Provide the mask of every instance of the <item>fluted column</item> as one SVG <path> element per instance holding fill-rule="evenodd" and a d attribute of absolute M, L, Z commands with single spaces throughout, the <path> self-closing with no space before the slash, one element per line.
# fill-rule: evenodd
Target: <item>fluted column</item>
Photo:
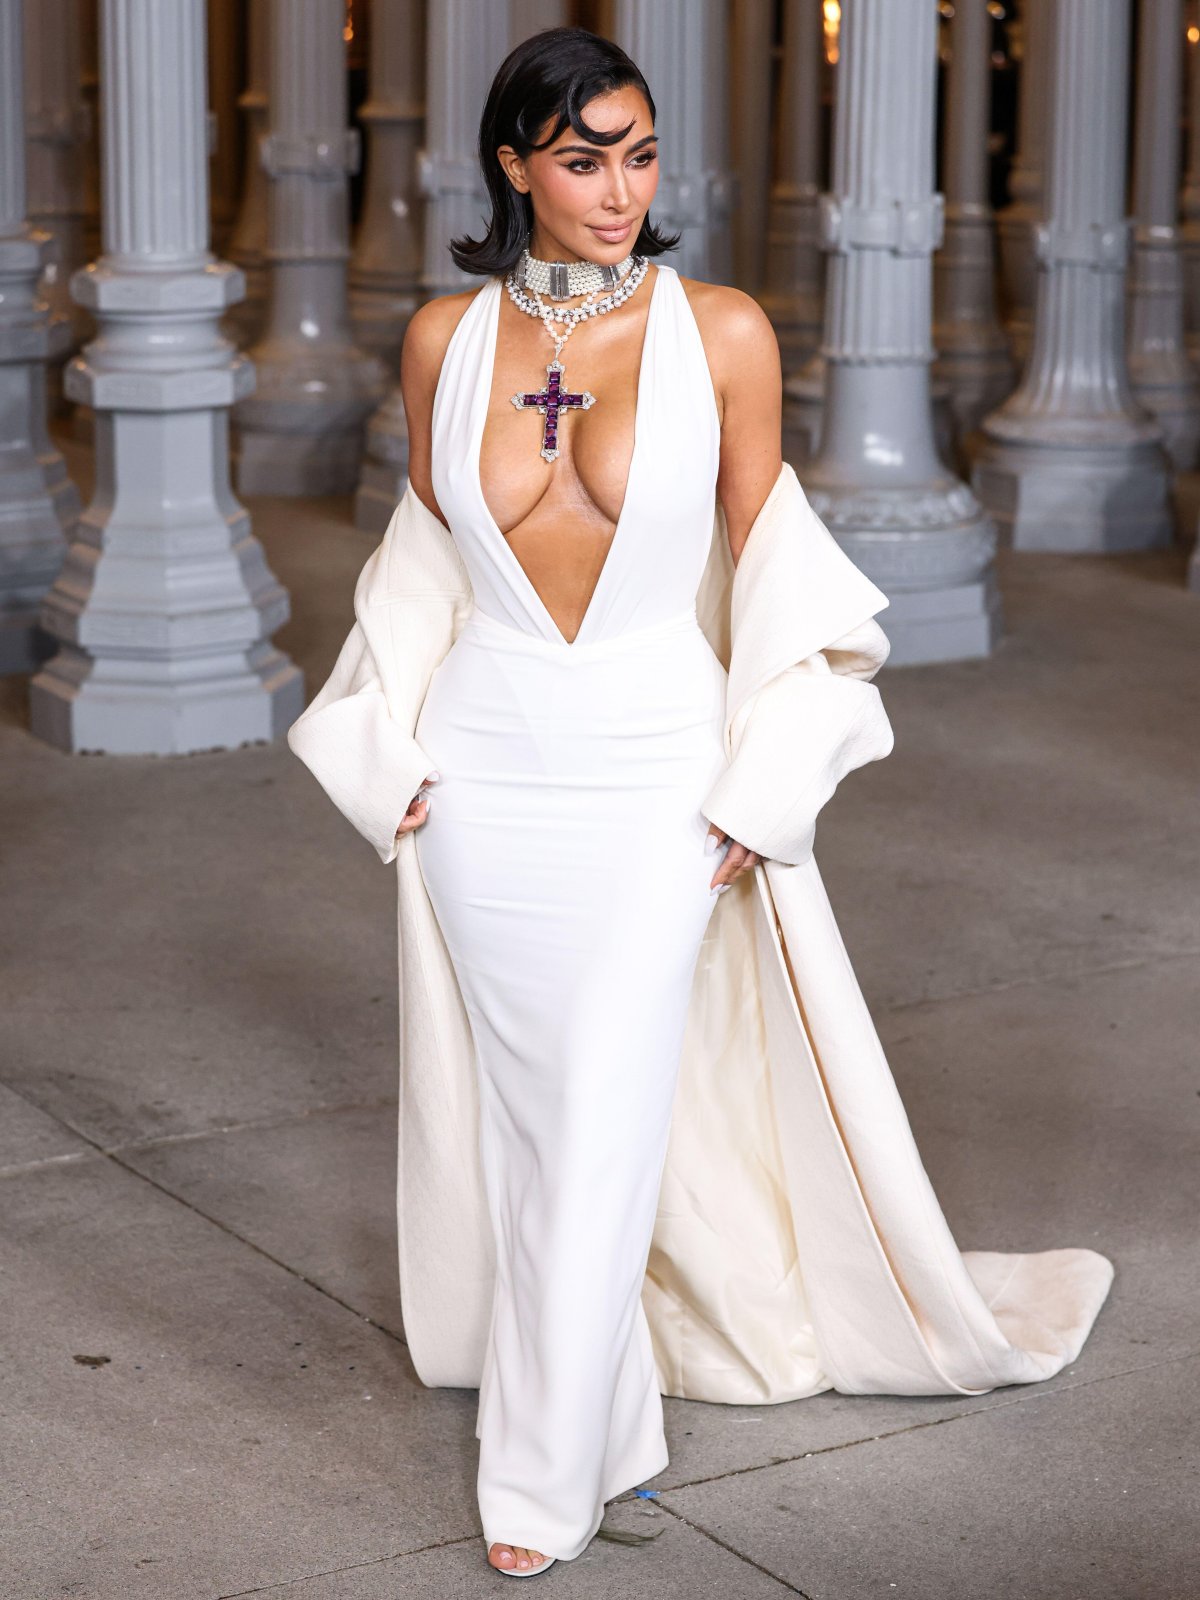
<path fill-rule="evenodd" d="M 817 212 L 821 177 L 821 77 L 823 50 L 822 0 L 785 0 L 783 15 L 783 56 L 780 86 L 778 157 L 768 214 L 764 292 L 759 301 L 772 322 L 779 341 L 784 373 L 793 375 L 815 350 L 821 336 L 823 257 L 817 242 Z"/>
<path fill-rule="evenodd" d="M 269 641 L 288 616 L 288 597 L 268 569 L 246 513 L 229 492 L 228 408 L 253 382 L 253 370 L 218 333 L 219 318 L 244 285 L 237 269 L 215 259 L 208 248 L 204 0 L 103 0 L 101 14 L 103 105 L 103 255 L 72 280 L 72 293 L 97 315 L 101 333 L 66 370 L 66 392 L 96 410 L 96 492 L 43 609 L 43 622 L 62 647 L 31 683 L 33 732 L 64 750 L 172 754 L 268 739 L 282 733 L 303 707 L 303 684 L 297 669 Z"/>
<path fill-rule="evenodd" d="M 950 405 L 959 442 L 965 441 L 983 417 L 1011 392 L 1016 378 L 1006 336 L 996 313 L 994 221 L 988 197 L 988 138 L 991 96 L 991 22 L 987 0 L 957 0 L 951 27 L 947 102 L 943 125 L 943 174 L 945 198 L 945 240 L 934 261 L 934 341 L 938 354 L 933 371 L 950 385 Z"/>
<path fill-rule="evenodd" d="M 1125 348 L 1124 283 L 1129 228 L 1124 212 L 1124 169 L 1129 53 L 1130 0 L 1054 0 L 1052 37 L 1053 87 L 1047 158 L 1046 217 L 1036 230 L 1039 272 L 1033 349 L 1020 385 L 1006 403 L 984 420 L 973 483 L 1007 538 L 1019 548 L 1080 552 L 1123 551 L 1160 545 L 1168 539 L 1168 466 L 1157 421 L 1137 406 L 1130 387 Z"/>
<path fill-rule="evenodd" d="M 505 4 L 492 4 L 480 9 L 473 0 L 440 0 L 427 8 L 425 144 L 417 160 L 421 191 L 425 198 L 423 287 L 427 296 L 460 290 L 479 280 L 459 270 L 448 253 L 451 240 L 462 236 L 481 237 L 489 206 L 479 167 L 477 148 L 480 115 L 494 74 L 509 49 L 510 23 Z"/>
<path fill-rule="evenodd" d="M 1019 366 L 1026 362 L 1032 343 L 1033 311 L 1037 285 L 1037 273 L 1033 229 L 1042 216 L 1047 103 L 1051 88 L 1050 59 L 1051 51 L 1050 10 L 1055 0 L 1034 0 L 1021 8 L 1022 51 L 1018 92 L 1017 148 L 1009 179 L 1010 203 L 1000 211 L 997 220 L 1004 316 L 1012 350 Z"/>
<path fill-rule="evenodd" d="M 932 255 L 942 232 L 942 197 L 933 190 L 937 9 L 922 0 L 853 0 L 843 8 L 831 192 L 821 197 L 821 228 L 829 254 L 823 352 L 826 363 L 826 389 L 820 443 L 801 476 L 809 501 L 848 554 L 889 596 L 885 620 L 894 665 L 987 655 L 1000 610 L 992 570 L 994 531 L 965 483 L 947 471 L 936 450 L 930 388 L 932 284 Z"/>
<path fill-rule="evenodd" d="M 655 100 L 658 114 L 657 130 L 662 140 L 661 174 L 651 215 L 667 232 L 682 231 L 681 243 L 670 259 L 681 274 L 709 281 L 733 283 L 732 215 L 735 189 L 729 154 L 729 59 L 725 6 L 717 0 L 615 0 L 613 37 L 640 67 Z"/>
<path fill-rule="evenodd" d="M 25 65 L 28 220 L 51 236 L 40 289 L 55 324 L 66 323 L 60 342 L 63 352 L 74 348 L 91 329 L 91 319 L 69 296 L 69 279 L 85 263 L 83 170 L 88 117 L 81 94 L 80 0 L 25 0 Z M 56 406 L 60 398 L 61 375 L 56 366 L 49 375 Z"/>
<path fill-rule="evenodd" d="M 64 319 L 53 324 L 49 307 L 38 288 L 51 241 L 46 231 L 29 226 L 26 216 L 24 101 L 22 91 L 22 0 L 0 0 L 0 673 L 29 672 L 53 645 L 38 629 L 38 605 L 58 571 L 66 549 L 65 537 L 79 511 L 79 498 L 46 431 L 46 362 L 59 351 L 70 329 Z"/>
<path fill-rule="evenodd" d="M 398 380 L 399 354 L 408 320 L 423 299 L 425 201 L 418 172 L 425 126 L 424 90 L 426 66 L 425 7 L 421 0 L 396 0 L 386 13 L 378 13 L 371 34 L 371 98 L 362 113 L 369 123 L 368 192 L 351 272 L 352 303 L 360 345 L 374 349 L 393 364 L 391 392 L 369 420 L 355 501 L 355 523 L 362 529 L 382 534 L 405 487 L 408 463 L 407 419 Z"/>
<path fill-rule="evenodd" d="M 421 0 L 392 0 L 374 11 L 369 36 L 369 91 L 358 116 L 367 129 L 366 180 L 363 208 L 350 265 L 351 312 L 357 345 L 382 357 L 398 375 L 399 354 L 407 322 L 421 301 L 423 204 L 417 182 L 417 157 L 424 130 L 424 5 Z"/>
<path fill-rule="evenodd" d="M 1156 416 L 1163 430 L 1165 446 L 1177 471 L 1192 469 L 1200 453 L 1200 381 L 1185 348 L 1183 261 L 1178 224 L 1179 132 L 1182 92 L 1183 15 L 1178 0 L 1141 0 L 1139 19 L 1133 197 L 1134 224 L 1133 253 L 1128 286 L 1128 355 L 1131 384 L 1137 402 Z"/>
<path fill-rule="evenodd" d="M 225 333 L 243 347 L 254 344 L 263 334 L 268 304 L 267 241 L 268 183 L 260 155 L 261 141 L 268 131 L 269 81 L 269 17 L 271 0 L 248 0 L 246 71 L 246 85 L 236 104 L 243 120 L 244 154 L 241 196 L 230 242 L 229 259 L 242 270 L 247 285 L 244 299 L 230 309 L 223 324 Z"/>
<path fill-rule="evenodd" d="M 734 215 L 734 282 L 747 293 L 760 297 L 765 286 L 767 225 L 771 193 L 772 96 L 774 25 L 774 0 L 733 0 L 730 10 L 731 108 L 732 112 L 732 161 L 736 179 L 737 202 Z"/>
<path fill-rule="evenodd" d="M 347 174 L 358 167 L 358 134 L 347 126 L 348 100 L 343 30 L 345 0 L 271 0 L 269 132 L 259 150 L 269 181 L 268 227 L 269 309 L 266 333 L 249 351 L 257 369 L 257 391 L 235 408 L 235 464 L 239 492 L 304 495 L 350 492 L 357 483 L 366 419 L 387 394 L 384 364 L 353 343 L 348 311 L 349 201 Z"/>

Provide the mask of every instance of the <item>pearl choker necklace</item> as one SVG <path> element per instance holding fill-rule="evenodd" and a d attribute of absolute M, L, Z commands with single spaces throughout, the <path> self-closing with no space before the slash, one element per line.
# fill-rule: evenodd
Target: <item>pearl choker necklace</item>
<path fill-rule="evenodd" d="M 573 262 L 547 261 L 532 257 L 527 246 L 513 273 L 518 286 L 539 293 L 548 294 L 551 300 L 561 301 L 570 297 L 595 291 L 615 289 L 635 261 L 632 253 L 615 265 L 602 264 L 588 260 Z"/>

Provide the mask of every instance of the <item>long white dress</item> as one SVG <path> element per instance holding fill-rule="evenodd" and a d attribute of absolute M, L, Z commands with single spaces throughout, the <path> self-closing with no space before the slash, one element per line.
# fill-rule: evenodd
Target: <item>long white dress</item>
<path fill-rule="evenodd" d="M 566 641 L 489 511 L 480 485 L 479 456 L 489 405 L 503 283 L 490 278 L 458 322 L 445 357 L 433 406 L 432 477 L 435 494 L 470 576 L 476 607 L 431 679 L 414 735 L 441 775 L 416 843 L 421 871 L 461 989 L 475 1045 L 481 1118 L 480 1158 L 496 1248 L 496 1282 L 478 1411 L 478 1498 L 485 1537 L 572 1559 L 596 1533 L 606 1500 L 660 1472 L 668 1462 L 658 1381 L 642 1294 L 666 1152 L 688 1004 L 698 953 L 716 898 L 708 886 L 721 856 L 705 853 L 708 824 L 699 807 L 724 766 L 722 735 L 727 675 L 696 620 L 696 596 L 710 547 L 719 444 L 718 410 L 699 332 L 677 272 L 662 264 L 653 275 L 639 374 L 634 447 L 622 512 L 577 638 Z M 530 416 L 531 450 L 540 439 L 540 418 Z"/>

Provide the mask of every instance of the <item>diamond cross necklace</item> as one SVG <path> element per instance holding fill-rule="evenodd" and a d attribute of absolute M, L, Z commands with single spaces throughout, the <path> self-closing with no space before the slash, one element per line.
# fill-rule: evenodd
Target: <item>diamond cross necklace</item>
<path fill-rule="evenodd" d="M 559 358 L 566 341 L 580 323 L 594 315 L 608 313 L 631 295 L 646 275 L 648 258 L 635 256 L 633 266 L 622 283 L 602 300 L 596 301 L 597 291 L 593 291 L 580 305 L 563 310 L 546 304 L 537 293 L 526 290 L 510 272 L 504 285 L 517 308 L 540 319 L 555 346 L 554 359 L 546 365 L 546 384 L 540 391 L 515 393 L 510 402 L 519 410 L 536 410 L 545 417 L 540 454 L 549 463 L 558 458 L 558 429 L 560 412 L 564 410 L 586 410 L 596 403 L 596 397 L 588 391 L 572 392 L 566 387 L 564 367 Z M 552 324 L 557 321 L 565 324 L 562 333 L 556 332 Z"/>

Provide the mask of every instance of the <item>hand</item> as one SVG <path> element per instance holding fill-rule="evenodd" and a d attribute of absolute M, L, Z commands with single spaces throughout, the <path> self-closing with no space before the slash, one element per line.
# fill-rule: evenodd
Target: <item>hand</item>
<path fill-rule="evenodd" d="M 764 858 L 736 841 L 729 840 L 729 835 L 712 823 L 709 829 L 709 838 L 715 837 L 717 849 L 728 840 L 729 847 L 724 858 L 710 883 L 710 889 L 724 890 L 741 874 L 751 871 Z"/>
<path fill-rule="evenodd" d="M 396 835 L 397 839 L 403 834 L 414 830 L 425 822 L 429 808 L 429 798 L 420 793 L 410 802 L 405 815 L 397 829 Z M 436 783 L 440 777 L 440 773 L 433 771 L 426 777 L 425 784 Z"/>

